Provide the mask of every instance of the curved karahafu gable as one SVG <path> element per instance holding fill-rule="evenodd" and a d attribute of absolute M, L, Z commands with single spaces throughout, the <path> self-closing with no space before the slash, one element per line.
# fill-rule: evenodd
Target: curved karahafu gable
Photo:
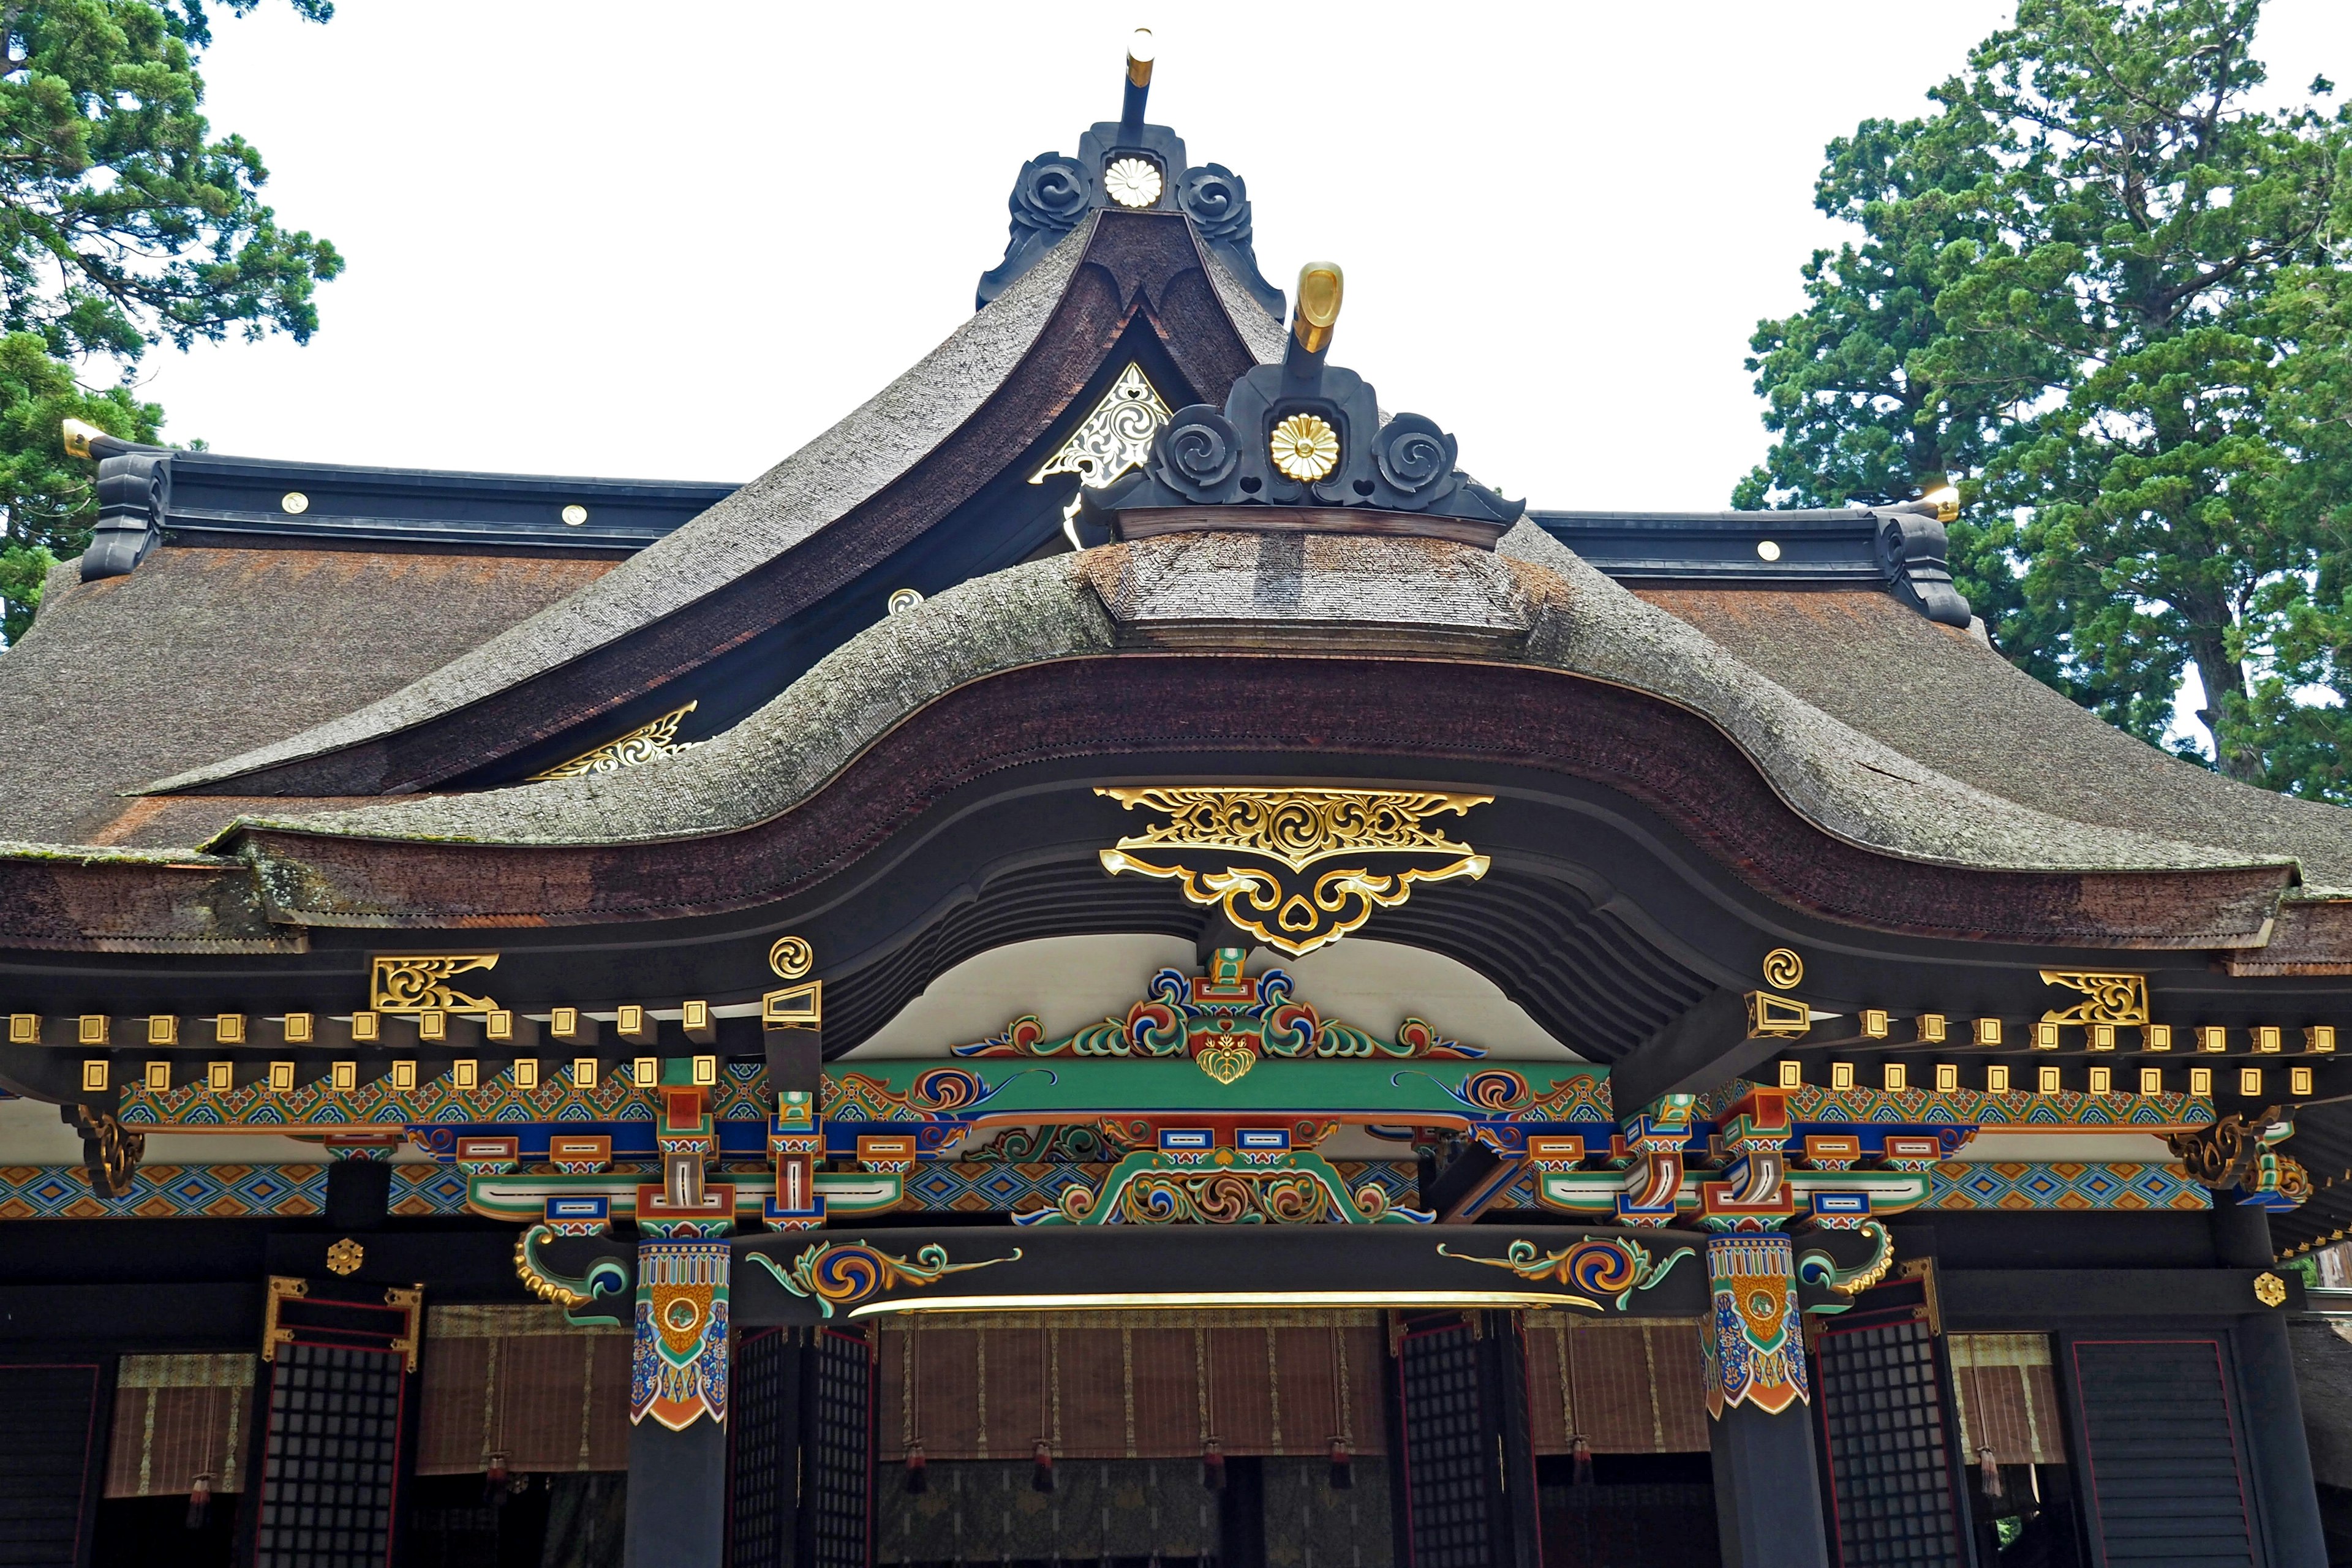
<path fill-rule="evenodd" d="M 2284 859 L 2088 826 L 2038 813 L 1937 773 L 1811 708 L 1523 526 L 1505 557 L 1437 541 L 1204 534 L 1162 539 L 1040 562 L 965 585 L 862 634 L 744 725 L 688 753 L 617 773 L 278 821 L 247 819 L 223 842 L 251 856 L 281 917 L 307 922 L 602 921 L 710 912 L 791 895 L 882 842 L 952 787 L 1023 762 L 1091 756 L 1096 771 L 1156 775 L 1198 756 L 1313 751 L 1325 769 L 1350 757 L 1413 778 L 1505 764 L 1594 780 L 1644 800 L 1773 897 L 1859 924 L 1949 934 L 2221 946 L 2254 942 L 2292 869 Z M 2187 873 L 2168 907 L 2091 892 L 2041 905 L 2003 876 L 2121 876 Z M 1235 604 L 1280 608 L 1236 621 Z"/>

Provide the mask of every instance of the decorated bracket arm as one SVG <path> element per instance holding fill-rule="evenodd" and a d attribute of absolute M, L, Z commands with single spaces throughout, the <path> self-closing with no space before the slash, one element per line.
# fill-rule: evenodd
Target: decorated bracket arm
<path fill-rule="evenodd" d="M 541 1256 L 542 1246 L 557 1237 L 557 1231 L 547 1224 L 529 1226 L 517 1239 L 514 1255 L 516 1272 L 522 1285 L 539 1299 L 573 1312 L 603 1297 L 625 1295 L 629 1288 L 629 1269 L 618 1259 L 604 1256 L 593 1260 L 585 1275 L 575 1278 L 558 1273 Z"/>
<path fill-rule="evenodd" d="M 2310 1177 L 2298 1162 L 2277 1152 L 2276 1145 L 2293 1134 L 2293 1121 L 2277 1107 L 2267 1108 L 2250 1119 L 2236 1112 L 2223 1117 L 2210 1126 L 2168 1134 L 2167 1143 L 2192 1179 L 2216 1189 L 2236 1189 L 2242 1193 L 2239 1204 L 2278 1213 L 2293 1211 L 2310 1197 L 2314 1189 Z"/>
<path fill-rule="evenodd" d="M 1858 1228 L 1873 1244 L 1872 1253 L 1858 1265 L 1843 1266 L 1826 1250 L 1810 1249 L 1797 1258 L 1797 1276 L 1802 1283 L 1825 1289 L 1849 1300 L 1884 1279 L 1894 1262 L 1894 1245 L 1886 1226 L 1875 1220 L 1864 1220 Z M 1847 1306 L 1832 1303 L 1808 1309 L 1820 1314 L 1845 1310 Z"/>
<path fill-rule="evenodd" d="M 1580 1294 L 1559 1297 L 1558 1304 L 1601 1310 L 1601 1297 L 1622 1310 L 1635 1292 L 1659 1285 L 1679 1262 L 1695 1254 L 1691 1247 L 1677 1247 L 1658 1263 L 1641 1243 L 1627 1238 L 1585 1239 L 1547 1254 L 1529 1240 L 1515 1238 L 1499 1259 L 1454 1251 L 1443 1242 L 1436 1247 L 1439 1256 L 1508 1270 L 1526 1281 L 1566 1283 Z"/>

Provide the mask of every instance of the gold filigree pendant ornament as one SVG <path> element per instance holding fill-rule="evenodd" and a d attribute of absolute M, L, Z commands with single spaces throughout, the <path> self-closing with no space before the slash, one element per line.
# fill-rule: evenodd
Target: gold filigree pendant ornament
<path fill-rule="evenodd" d="M 1338 437 L 1331 426 L 1318 416 L 1303 413 L 1290 416 L 1274 427 L 1269 445 L 1270 458 L 1276 469 L 1289 479 L 1301 483 L 1319 482 L 1337 468 L 1341 451 Z"/>

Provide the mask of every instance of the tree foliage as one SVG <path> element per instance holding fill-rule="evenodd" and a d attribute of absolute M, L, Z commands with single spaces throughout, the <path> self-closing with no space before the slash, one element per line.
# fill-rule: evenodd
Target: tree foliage
<path fill-rule="evenodd" d="M 1907 122 L 1872 121 L 1831 145 L 1816 201 L 1863 236 L 1807 266 L 1805 310 L 1758 327 L 1749 361 L 1778 441 L 1737 491 L 1738 504 L 1823 505 L 1901 500 L 1948 476 L 1959 483 L 1973 519 L 1953 528 L 1954 564 L 1999 647 L 2021 666 L 2126 729 L 2160 742 L 2186 669 L 2198 673 L 2211 760 L 2234 777 L 2326 798 L 2352 799 L 2352 494 L 2344 447 L 2352 405 L 2352 113 L 2256 106 L 2265 73 L 2251 52 L 2261 0 L 2021 0 L 2014 25 L 1979 44 L 1965 70 L 1930 92 L 1937 112 Z"/>
<path fill-rule="evenodd" d="M 282 227 L 259 195 L 268 174 L 257 150 L 235 134 L 215 138 L 203 114 L 198 58 L 214 36 L 205 0 L 33 0 L 0 6 L 0 504 L 7 518 L 0 546 L 0 645 L 14 638 L 30 618 L 47 564 L 85 546 L 92 496 L 88 468 L 65 457 L 58 423 L 69 414 L 131 439 L 154 440 L 163 413 L 122 386 L 88 391 L 77 374 L 125 375 L 149 348 L 283 332 L 305 342 L 317 325 L 314 286 L 339 274 L 342 261 L 330 242 Z M 331 0 L 291 0 L 298 14 L 322 22 L 332 15 Z M 260 0 L 225 0 L 229 15 L 248 14 Z"/>

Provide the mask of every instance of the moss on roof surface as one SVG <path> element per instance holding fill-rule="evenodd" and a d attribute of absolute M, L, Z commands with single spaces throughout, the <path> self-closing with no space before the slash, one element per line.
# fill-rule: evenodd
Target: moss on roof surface
<path fill-rule="evenodd" d="M 1327 622 L 1348 649 L 1432 657 L 1426 634 L 1400 617 L 1412 606 L 1460 605 L 1465 582 L 1508 582 L 1505 591 L 1477 595 L 1486 611 L 1507 607 L 1518 625 L 1480 659 L 1546 668 L 1648 692 L 1705 717 L 1739 746 L 1792 808 L 1825 831 L 1870 848 L 1919 861 L 2020 870 L 2179 869 L 2284 864 L 2292 851 L 2242 846 L 2225 837 L 2177 837 L 2052 814 L 1945 773 L 1797 696 L 1684 622 L 1612 583 L 1532 524 L 1520 524 L 1496 556 L 1435 542 L 1328 537 L 1311 549 L 1268 549 L 1257 536 L 1171 537 L 1039 561 L 964 584 L 862 632 L 734 731 L 685 753 L 617 773 L 251 823 L 324 835 L 522 845 L 612 843 L 724 833 L 773 817 L 809 795 L 890 726 L 958 685 L 1050 658 L 1118 656 L 1131 626 L 1195 614 L 1220 626 L 1225 645 L 1247 653 L 1297 646 L 1255 642 L 1239 607 L 1255 605 L 1271 626 L 1291 604 L 1339 602 L 1377 577 L 1382 602 L 1360 623 Z M 1227 592 L 1203 599 L 1183 564 L 1206 553 L 1229 577 Z"/>
<path fill-rule="evenodd" d="M 287 736 L 394 691 L 611 571 L 611 559 L 348 549 L 227 549 L 166 544 L 129 574 L 83 584 L 71 561 L 52 570 L 39 616 L 21 641 L 0 658 L 0 837 L 69 843 L 93 843 L 134 804 L 124 797 L 158 774 Z"/>
<path fill-rule="evenodd" d="M 600 581 L 388 696 L 295 735 L 154 783 L 155 790 L 187 788 L 363 742 L 450 713 L 514 684 L 557 668 L 680 609 L 790 550 L 894 481 L 971 416 L 1027 353 L 1056 306 L 1096 226 L 1091 216 L 1009 289 L 876 396 L 736 493 L 614 568 Z"/>

